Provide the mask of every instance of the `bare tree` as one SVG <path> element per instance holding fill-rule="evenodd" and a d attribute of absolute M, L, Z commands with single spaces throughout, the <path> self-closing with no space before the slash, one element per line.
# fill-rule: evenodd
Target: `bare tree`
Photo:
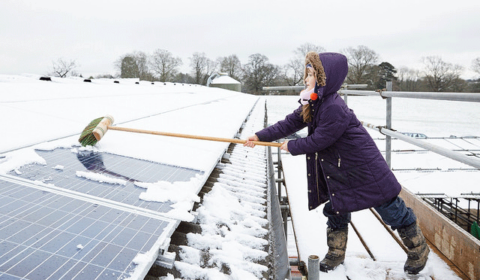
<path fill-rule="evenodd" d="M 159 81 L 164 82 L 169 81 L 173 81 L 178 72 L 178 67 L 182 65 L 182 60 L 178 57 L 174 57 L 171 52 L 161 49 L 156 49 L 150 59 L 150 63 L 149 64 L 152 71 L 157 74 Z"/>
<path fill-rule="evenodd" d="M 68 76 L 68 75 L 73 76 L 75 76 L 79 75 L 75 72 L 75 70 L 79 65 L 75 62 L 77 61 L 73 60 L 68 61 L 62 58 L 59 58 L 56 62 L 52 60 L 53 67 L 53 71 L 49 74 L 57 77 L 64 78 Z"/>
<path fill-rule="evenodd" d="M 480 74 L 480 57 L 479 57 L 475 59 L 474 59 L 472 63 L 472 70 L 476 72 L 478 74 Z"/>
<path fill-rule="evenodd" d="M 107 73 L 103 74 L 100 74 L 95 76 L 94 78 L 97 79 L 112 79 L 116 78 L 112 75 L 113 74 Z"/>
<path fill-rule="evenodd" d="M 425 68 L 425 81 L 429 90 L 436 92 L 447 91 L 458 91 L 463 79 L 459 78 L 463 71 L 463 67 L 459 65 L 453 65 L 442 60 L 442 58 L 438 56 L 430 56 L 422 58 Z"/>
<path fill-rule="evenodd" d="M 194 79 L 187 73 L 179 73 L 174 77 L 173 82 L 182 83 L 187 83 L 192 84 L 194 83 Z"/>
<path fill-rule="evenodd" d="M 269 63 L 267 56 L 263 55 L 257 53 L 249 56 L 249 61 L 244 67 L 244 80 L 245 88 L 248 92 L 257 93 L 261 93 L 263 86 L 274 85 L 277 78 L 279 74 L 279 67 Z"/>
<path fill-rule="evenodd" d="M 348 83 L 355 84 L 362 84 L 366 83 L 372 86 L 375 80 L 374 76 L 375 74 L 374 67 L 377 63 L 379 56 L 376 52 L 363 45 L 361 45 L 356 48 L 350 47 L 342 51 L 346 56 L 348 60 L 349 70 L 347 77 Z"/>
<path fill-rule="evenodd" d="M 282 67 L 282 75 L 285 82 L 288 85 L 295 86 L 293 85 L 303 84 L 303 79 L 305 67 L 304 63 L 307 52 L 314 51 L 320 53 L 326 50 L 321 46 L 315 45 L 311 43 L 304 43 L 295 50 L 294 51 L 295 56 L 291 59 L 290 59 L 288 63 Z"/>
<path fill-rule="evenodd" d="M 202 84 L 205 85 L 207 84 L 208 80 L 208 79 L 211 75 L 217 71 L 218 63 L 210 59 L 207 59 L 206 70 L 206 72 L 204 76 L 203 77 Z"/>
<path fill-rule="evenodd" d="M 214 72 L 216 67 L 216 63 L 208 58 L 206 57 L 205 53 L 201 53 L 195 52 L 190 59 L 190 64 L 192 71 L 192 75 L 196 84 L 203 84 L 205 85 L 207 81 L 209 76 Z"/>
<path fill-rule="evenodd" d="M 241 81 L 242 77 L 242 66 L 240 61 L 236 54 L 235 56 L 235 54 L 225 57 L 221 57 L 217 59 L 220 69 L 220 71 L 226 73 L 231 77 L 236 80 Z"/>
<path fill-rule="evenodd" d="M 319 53 L 321 52 L 325 52 L 325 49 L 321 46 L 312 44 L 307 42 L 298 47 L 294 52 L 296 55 L 296 57 L 301 59 L 304 61 L 305 58 L 307 53 L 311 51 L 314 51 Z"/>
<path fill-rule="evenodd" d="M 398 86 L 398 90 L 403 91 L 409 91 L 413 92 L 415 91 L 419 91 L 421 84 L 421 78 L 420 71 L 415 69 L 411 69 L 406 67 L 401 67 L 398 72 L 398 77 L 397 82 Z"/>
<path fill-rule="evenodd" d="M 478 80 L 474 81 L 471 82 L 469 87 L 470 87 L 469 91 L 474 92 L 480 92 L 480 76 L 477 76 Z M 472 67 L 471 69 L 475 72 L 480 75 L 480 56 L 472 61 Z"/>
<path fill-rule="evenodd" d="M 115 63 L 116 68 L 120 71 L 120 78 L 138 78 L 142 80 L 152 80 L 153 78 L 149 71 L 148 66 L 148 61 L 147 56 L 144 52 L 135 51 L 135 52 L 121 56 Z"/>
<path fill-rule="evenodd" d="M 290 86 L 294 86 L 299 84 L 303 84 L 304 70 L 305 66 L 304 65 L 304 59 L 296 58 L 292 58 L 294 59 L 290 59 L 288 63 L 281 68 L 282 69 L 282 73 L 283 79 L 286 84 Z"/>

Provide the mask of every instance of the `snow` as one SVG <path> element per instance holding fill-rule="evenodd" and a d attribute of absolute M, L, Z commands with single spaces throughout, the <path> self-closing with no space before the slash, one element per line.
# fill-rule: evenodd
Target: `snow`
<path fill-rule="evenodd" d="M 174 203 L 170 206 L 174 209 L 165 214 L 169 217 L 180 220 L 187 221 L 194 221 L 195 216 L 189 212 L 194 202 L 199 202 L 200 200 L 197 194 L 198 187 L 203 180 L 203 176 L 198 175 L 187 182 L 175 182 L 173 183 L 165 181 L 160 181 L 153 183 L 135 182 L 136 186 L 147 189 L 146 191 L 140 194 L 139 198 L 146 201 L 151 201 L 164 202 L 169 201 Z"/>
<path fill-rule="evenodd" d="M 235 193 L 220 183 L 215 183 L 210 192 L 204 195 L 202 206 L 197 210 L 199 223 L 202 227 L 202 234 L 191 233 L 187 235 L 189 245 L 197 250 L 183 251 L 186 258 L 182 261 L 192 264 L 198 264 L 198 251 L 208 251 L 211 256 L 210 262 L 214 263 L 219 267 L 225 263 L 232 271 L 232 276 L 236 279 L 257 279 L 262 277 L 262 273 L 267 271 L 268 267 L 249 262 L 253 260 L 265 259 L 268 254 L 263 248 L 269 243 L 263 237 L 267 235 L 269 231 L 264 228 L 268 223 L 264 211 L 259 211 L 250 205 L 248 197 L 241 201 Z M 189 277 L 189 273 L 183 264 L 176 262 L 176 268 L 181 271 L 184 277 Z M 199 270 L 196 275 L 200 278 L 204 275 L 214 273 L 211 269 Z"/>
<path fill-rule="evenodd" d="M 44 160 L 34 153 L 34 149 L 51 150 L 58 147 L 78 148 L 78 135 L 90 121 L 107 113 L 112 114 L 116 120 L 116 124 L 131 128 L 228 138 L 234 138 L 238 129 L 252 107 L 257 98 L 249 95 L 220 89 L 189 85 L 135 85 L 133 81 L 121 81 L 120 85 L 114 83 L 110 80 L 95 80 L 91 83 L 84 83 L 76 79 L 55 79 L 51 82 L 38 81 L 30 77 L 0 75 L 0 114 L 2 130 L 9 135 L 0 142 L 0 153 L 6 157 L 0 163 L 0 173 L 5 174 L 24 165 L 34 163 L 45 164 Z M 114 131 L 109 131 L 95 147 L 99 151 L 209 172 L 211 167 L 223 153 L 228 143 L 160 136 Z M 15 151 L 19 146 L 28 148 Z"/>
<path fill-rule="evenodd" d="M 94 80 L 90 83 L 84 83 L 78 79 L 61 79 L 53 78 L 51 82 L 38 81 L 36 75 L 24 76 L 0 75 L 0 114 L 2 131 L 8 135 L 0 143 L 0 174 L 5 174 L 29 164 L 38 164 L 47 165 L 45 159 L 38 155 L 35 150 L 52 150 L 56 148 L 69 148 L 75 153 L 79 150 L 89 150 L 141 159 L 179 167 L 192 169 L 209 174 L 225 151 L 229 143 L 159 136 L 113 131 L 109 131 L 95 147 L 82 148 L 77 141 L 80 133 L 91 120 L 108 113 L 115 117 L 116 125 L 141 129 L 226 138 L 236 138 L 238 130 L 259 97 L 216 88 L 208 88 L 203 86 L 141 83 L 137 85 L 131 80 L 120 80 L 120 84 L 113 84 L 113 80 Z M 194 202 L 199 201 L 197 194 L 207 177 L 199 176 L 188 182 L 158 182 L 151 184 L 136 183 L 137 187 L 146 188 L 139 198 L 148 201 L 172 201 L 173 210 L 165 215 L 179 220 L 190 221 L 196 217 L 189 212 Z M 241 257 L 260 256 L 265 253 L 259 250 L 243 248 L 247 245 L 259 247 L 260 243 L 247 237 L 247 230 L 239 230 L 229 236 L 230 241 L 224 244 L 243 251 Z M 153 246 L 151 251 L 134 259 L 137 264 L 131 278 L 137 278 L 150 267 L 158 255 L 157 246 Z M 257 217 L 250 217 L 256 210 L 246 204 L 243 214 L 245 226 L 252 232 L 262 233 L 262 226 L 267 221 Z M 91 180 L 114 184 L 126 184 L 123 180 L 91 172 L 77 171 L 76 175 Z M 249 266 L 236 256 L 230 256 L 232 262 L 238 263 L 238 275 L 246 274 L 242 269 Z M 211 271 L 215 276 L 221 272 Z M 256 267 L 255 272 L 264 269 Z M 217 258 L 222 259 L 221 251 Z M 33 182 L 40 185 L 44 182 Z"/>
<path fill-rule="evenodd" d="M 90 180 L 99 182 L 103 183 L 112 184 L 126 185 L 127 181 L 125 180 L 120 179 L 107 176 L 106 175 L 92 172 L 76 171 L 76 176 Z"/>
<path fill-rule="evenodd" d="M 25 165 L 30 164 L 37 164 L 46 165 L 46 161 L 41 157 L 32 149 L 23 149 L 25 150 L 20 150 L 7 153 L 4 154 L 5 158 L 0 163 L 0 174 L 5 174 L 12 170 L 16 170 Z"/>
<path fill-rule="evenodd" d="M 64 166 L 60 165 L 55 165 L 57 166 L 51 167 L 56 170 L 61 170 L 59 171 L 64 170 Z"/>
<path fill-rule="evenodd" d="M 0 174 L 6 174 L 13 170 L 19 173 L 21 167 L 28 164 L 48 164 L 34 151 L 68 148 L 75 152 L 80 149 L 88 149 L 209 172 L 228 147 L 227 143 L 138 134 L 110 130 L 95 147 L 81 148 L 77 141 L 79 134 L 90 121 L 108 113 L 115 117 L 117 125 L 134 128 L 228 138 L 233 138 L 258 98 L 254 96 L 220 89 L 177 84 L 145 83 L 135 84 L 135 80 L 120 80 L 120 84 L 113 84 L 113 80 L 94 80 L 90 83 L 84 83 L 79 79 L 53 79 L 52 83 L 39 81 L 36 75 L 22 76 L 0 75 L 0 124 L 5 135 L 0 143 Z M 227 166 L 212 191 L 204 196 L 204 205 L 199 208 L 196 218 L 202 221 L 202 234 L 188 234 L 189 241 L 196 246 L 196 250 L 183 248 L 183 262 L 175 262 L 175 266 L 185 277 L 221 279 L 227 277 L 216 268 L 202 269 L 197 265 L 201 262 L 200 250 L 210 248 L 211 262 L 228 264 L 232 272 L 227 279 L 258 279 L 268 268 L 246 261 L 265 257 L 265 239 L 259 238 L 267 234 L 263 206 L 255 205 L 260 199 L 263 166 L 253 164 L 245 168 L 245 176 L 232 187 L 225 183 L 233 181 L 232 172 Z M 479 104 L 471 103 L 394 99 L 393 127 L 401 131 L 424 133 L 428 136 L 471 135 L 480 136 Z M 136 182 L 136 186 L 146 188 L 139 198 L 150 201 L 171 201 L 173 205 L 172 217 L 190 222 L 195 216 L 188 211 L 193 203 L 198 201 L 197 193 L 206 178 L 197 177 L 188 182 L 159 182 L 148 184 Z M 405 255 L 389 254 L 379 248 L 376 252 L 381 260 L 373 263 L 357 239 L 351 236 L 344 271 L 338 270 L 339 275 L 354 275 L 356 279 L 380 279 L 388 267 L 401 272 L 404 260 L 397 259 Z M 415 173 L 395 172 L 400 181 L 415 192 L 440 191 L 453 194 L 451 186 L 460 191 L 459 184 L 455 180 L 457 173 L 463 177 L 461 191 L 468 192 L 479 188 L 463 181 L 479 182 L 479 172 L 447 172 Z M 309 222 L 295 224 L 296 231 L 310 234 L 298 239 L 300 248 L 309 248 L 299 253 L 305 261 L 309 254 L 324 255 L 326 242 L 322 237 L 325 231 L 325 221 L 320 208 L 309 212 L 306 206 L 304 215 L 295 220 Z M 385 124 L 383 99 L 375 97 L 348 97 L 349 103 L 360 119 L 379 125 Z M 288 183 L 290 199 L 299 199 L 296 205 L 306 205 L 303 158 L 286 156 L 284 165 L 289 174 L 286 180 L 297 180 Z M 269 123 L 274 123 L 298 107 L 297 96 L 268 97 Z M 427 271 L 437 279 L 456 279 L 448 268 L 436 255 L 431 255 Z M 133 279 L 152 264 L 159 252 L 152 250 L 136 257 L 137 268 L 134 272 Z M 113 184 L 122 184 L 126 181 L 90 172 L 77 172 L 77 176 Z M 417 157 L 413 161 L 421 160 L 429 166 L 440 166 L 444 170 L 453 165 L 427 154 L 428 158 Z M 402 166 L 413 157 L 398 154 L 393 157 L 394 166 Z M 361 228 L 363 219 L 370 219 L 354 212 L 353 218 Z M 387 242 L 387 237 L 379 236 L 377 242 Z M 379 133 L 371 132 L 374 137 L 381 137 Z M 55 170 L 62 170 L 64 166 L 55 166 Z M 237 159 L 232 156 L 229 160 L 233 163 Z M 174 277 L 170 275 L 165 278 L 170 280 Z M 321 240 L 317 244 L 310 240 Z M 234 188 L 237 195 L 231 195 Z M 217 224 L 225 225 L 218 229 Z"/>
<path fill-rule="evenodd" d="M 176 269 L 180 271 L 185 278 L 210 279 L 260 279 L 268 271 L 268 267 L 255 262 L 264 260 L 269 256 L 265 248 L 268 244 L 268 221 L 266 217 L 266 196 L 266 166 L 260 164 L 265 162 L 265 147 L 251 149 L 237 145 L 229 154 L 228 159 L 230 163 L 218 163 L 217 168 L 221 170 L 219 177 L 211 187 L 210 191 L 204 195 L 202 203 L 198 209 L 197 221 L 202 227 L 202 233 L 191 233 L 187 235 L 188 246 L 181 246 L 180 261 L 175 262 Z M 256 106 L 242 132 L 242 138 L 253 133 L 262 127 L 264 112 L 262 102 Z M 223 267 L 227 268 L 231 271 L 231 275 L 219 274 Z M 204 257 L 207 253 L 209 257 Z"/>
<path fill-rule="evenodd" d="M 220 76 L 216 78 L 210 83 L 213 84 L 240 84 L 240 82 L 228 76 Z"/>

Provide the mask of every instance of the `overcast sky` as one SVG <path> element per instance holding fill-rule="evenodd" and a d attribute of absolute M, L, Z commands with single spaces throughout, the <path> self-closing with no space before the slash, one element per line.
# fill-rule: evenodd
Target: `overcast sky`
<path fill-rule="evenodd" d="M 248 56 L 257 53 L 266 55 L 272 64 L 283 65 L 294 56 L 293 51 L 302 44 L 309 42 L 324 47 L 327 51 L 338 52 L 348 47 L 366 46 L 378 53 L 381 61 L 388 61 L 396 67 L 422 68 L 421 57 L 434 55 L 441 56 L 444 61 L 465 66 L 464 78 L 478 77 L 470 70 L 473 59 L 480 57 L 480 0 L 435 1 L 413 0 L 394 1 L 384 0 L 323 0 L 309 1 L 303 0 L 277 1 L 263 0 L 220 1 L 198 0 L 117 0 L 113 1 L 97 0 L 70 1 L 66 0 L 0 0 L 0 74 L 20 74 L 24 73 L 45 74 L 51 70 L 53 60 L 60 58 L 73 59 L 81 66 L 76 70 L 86 76 L 106 73 L 115 74 L 114 62 L 122 55 L 135 51 L 142 51 L 150 55 L 155 49 L 166 49 L 183 60 L 182 72 L 189 71 L 189 58 L 195 52 L 203 52 L 211 59 L 236 54 L 243 64 L 248 62 Z"/>

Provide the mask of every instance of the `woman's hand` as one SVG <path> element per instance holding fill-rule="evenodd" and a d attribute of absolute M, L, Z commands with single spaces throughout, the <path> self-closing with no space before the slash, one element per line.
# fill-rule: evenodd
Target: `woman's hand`
<path fill-rule="evenodd" d="M 282 147 L 281 145 L 280 149 L 285 151 L 288 152 L 289 152 L 288 148 L 288 144 L 289 140 L 285 140 L 287 141 L 283 142 Z"/>
<path fill-rule="evenodd" d="M 248 142 L 244 143 L 245 148 L 246 147 L 248 147 L 252 148 L 256 146 L 255 145 L 252 141 L 259 141 L 259 139 L 257 135 L 253 135 L 251 136 L 250 136 L 246 139 L 247 141 Z"/>

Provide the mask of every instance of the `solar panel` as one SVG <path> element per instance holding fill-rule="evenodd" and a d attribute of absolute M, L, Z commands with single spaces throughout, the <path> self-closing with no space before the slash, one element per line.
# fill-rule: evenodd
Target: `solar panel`
<path fill-rule="evenodd" d="M 188 181 L 202 171 L 156 163 L 112 154 L 90 151 L 73 152 L 69 149 L 59 149 L 51 151 L 35 151 L 46 160 L 46 165 L 30 164 L 11 172 L 7 175 L 0 175 L 0 279 L 122 279 L 130 277 L 135 265 L 133 260 L 137 254 L 160 249 L 161 240 L 169 238 L 178 222 L 164 217 L 162 213 L 171 211 L 170 202 L 151 202 L 140 200 L 139 195 L 146 190 L 135 186 L 133 182 Z M 77 171 L 104 175 L 121 180 L 125 184 L 115 184 L 96 181 L 77 176 Z"/>
<path fill-rule="evenodd" d="M 139 195 L 146 190 L 134 185 L 134 181 L 153 183 L 161 180 L 170 182 L 181 181 L 188 181 L 197 174 L 203 174 L 203 171 L 173 166 L 105 153 L 90 151 L 79 151 L 75 153 L 67 149 L 58 148 L 52 151 L 35 151 L 47 161 L 46 165 L 31 164 L 24 166 L 18 170 L 10 172 L 9 175 L 16 176 L 33 181 L 39 181 L 72 191 L 83 193 L 127 204 L 160 212 L 167 213 L 172 209 L 169 202 L 149 202 L 139 199 Z M 97 173 L 125 181 L 126 185 L 112 184 L 90 180 L 76 175 L 78 171 L 82 172 Z"/>
<path fill-rule="evenodd" d="M 0 279 L 62 279 L 122 279 L 128 277 L 135 267 L 133 260 L 138 253 L 145 253 L 153 248 L 157 241 L 172 221 L 167 219 L 149 217 L 135 213 L 112 208 L 45 191 L 19 183 L 0 180 Z"/>

